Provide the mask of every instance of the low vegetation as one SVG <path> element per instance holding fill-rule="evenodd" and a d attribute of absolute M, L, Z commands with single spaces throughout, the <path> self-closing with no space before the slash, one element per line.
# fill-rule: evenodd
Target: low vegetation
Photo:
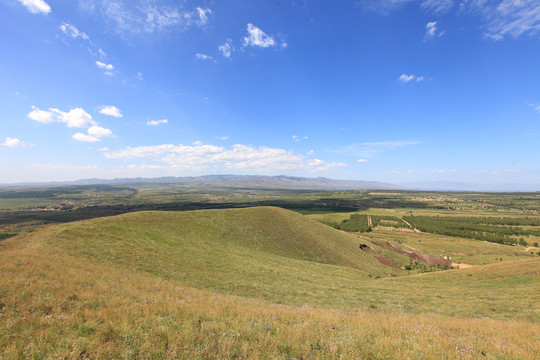
<path fill-rule="evenodd" d="M 220 201 L 209 195 L 210 202 L 182 203 L 181 210 L 196 206 L 239 207 L 243 208 L 186 211 L 133 211 L 135 205 L 124 205 L 130 214 L 101 218 L 117 205 L 96 205 L 68 210 L 12 211 L 2 214 L 0 248 L 0 359 L 77 359 L 275 358 L 279 359 L 340 358 L 437 358 L 536 359 L 540 350 L 540 261 L 537 217 L 533 194 L 501 195 L 507 201 L 503 208 L 499 199 L 468 194 L 350 192 L 277 194 L 271 191 L 229 190 Z M 465 218 L 464 226 L 518 240 L 511 245 L 484 241 L 476 236 L 438 233 L 415 223 L 415 219 L 442 219 L 443 227 Z M 60 222 L 100 213 L 98 218 L 43 227 L 43 223 Z M 196 196 L 153 187 L 154 196 L 168 192 L 188 198 Z M 164 206 L 173 210 L 172 203 L 140 203 L 139 208 Z M 258 204 L 279 203 L 297 212 L 275 207 L 253 207 Z M 124 196 L 134 200 L 141 194 L 122 189 Z M 81 192 L 54 196 L 84 196 L 84 191 L 94 193 L 90 188 Z M 113 190 L 101 193 L 111 195 L 107 201 L 116 202 Z M 21 200 L 10 193 L 8 201 Z M 338 230 L 324 223 L 339 224 Z M 35 218 L 46 212 L 47 219 Z M 521 236 L 528 244 L 519 245 Z M 525 207 L 519 212 L 513 204 Z M 515 227 L 520 233 L 507 233 Z"/>

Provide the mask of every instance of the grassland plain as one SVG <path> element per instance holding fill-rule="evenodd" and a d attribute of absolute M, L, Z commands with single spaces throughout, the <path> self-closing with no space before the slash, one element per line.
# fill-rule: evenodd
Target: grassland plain
<path fill-rule="evenodd" d="M 540 258 L 528 257 L 465 269 L 405 276 L 408 272 L 398 272 L 396 278 L 383 278 L 389 268 L 358 249 L 358 238 L 286 210 L 274 208 L 252 208 L 187 212 L 144 212 L 47 227 L 0 242 L 0 358 L 285 358 L 494 358 L 536 359 L 540 354 L 539 322 Z M 449 237 L 436 236 L 443 244 Z"/>

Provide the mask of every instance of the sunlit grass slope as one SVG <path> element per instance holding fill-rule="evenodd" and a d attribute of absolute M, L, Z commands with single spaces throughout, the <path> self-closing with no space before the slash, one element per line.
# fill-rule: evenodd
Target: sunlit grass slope
<path fill-rule="evenodd" d="M 137 246 L 124 236 L 117 235 L 119 244 L 115 254 L 121 257 L 112 262 L 92 255 L 93 242 L 81 242 L 65 235 L 74 228 L 63 226 L 45 229 L 0 242 L 0 359 L 205 359 L 224 358 L 278 359 L 433 359 L 437 358 L 454 359 L 472 358 L 501 359 L 536 359 L 540 348 L 540 326 L 536 322 L 410 314 L 405 313 L 393 296 L 393 291 L 405 292 L 404 300 L 414 292 L 431 313 L 435 309 L 431 304 L 431 294 L 454 293 L 458 306 L 467 306 L 460 300 L 460 291 L 468 287 L 474 292 L 474 285 L 493 287 L 493 297 L 499 296 L 500 281 L 506 282 L 508 296 L 515 294 L 511 282 L 524 282 L 521 272 L 528 278 L 538 273 L 538 263 L 532 261 L 503 263 L 482 268 L 419 275 L 394 279 L 367 279 L 356 286 L 357 302 L 365 302 L 360 298 L 370 293 L 382 292 L 380 300 L 389 298 L 396 307 L 391 313 L 353 309 L 344 310 L 306 306 L 277 305 L 270 302 L 184 286 L 180 281 L 133 270 L 140 264 L 122 256 L 119 250 Z M 340 279 L 324 284 L 323 270 L 338 267 L 315 263 L 323 269 L 311 274 L 328 293 L 332 293 Z M 152 256 L 144 260 L 157 267 Z M 456 288 L 456 279 L 464 282 L 461 288 Z M 231 278 L 240 275 L 232 271 L 227 274 Z M 473 296 L 480 301 L 482 291 Z M 517 299 L 517 308 L 524 303 Z M 81 249 L 74 252 L 77 242 Z M 465 309 L 466 315 L 475 309 Z"/>
<path fill-rule="evenodd" d="M 141 212 L 48 227 L 26 235 L 45 255 L 63 250 L 82 261 L 95 260 L 105 265 L 118 265 L 132 271 L 155 275 L 163 279 L 170 279 L 181 285 L 271 301 L 277 304 L 304 305 L 397 312 L 428 313 L 457 316 L 487 316 L 495 318 L 538 320 L 540 316 L 538 298 L 540 291 L 540 259 L 513 262 L 510 268 L 497 263 L 486 268 L 475 268 L 467 272 L 455 270 L 433 273 L 418 277 L 385 278 L 389 272 L 409 273 L 380 263 L 374 256 L 377 252 L 359 250 L 358 245 L 360 239 L 289 211 L 277 208 L 264 207 L 260 208 L 179 212 Z"/>

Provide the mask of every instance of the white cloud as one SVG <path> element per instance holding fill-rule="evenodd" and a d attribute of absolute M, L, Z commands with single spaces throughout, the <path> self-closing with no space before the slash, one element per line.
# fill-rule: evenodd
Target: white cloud
<path fill-rule="evenodd" d="M 195 56 L 196 59 L 201 60 L 209 60 L 215 62 L 217 62 L 211 56 L 199 53 L 198 52 Z"/>
<path fill-rule="evenodd" d="M 110 76 L 114 74 L 113 69 L 114 71 L 114 66 L 111 64 L 107 64 L 100 61 L 97 61 L 95 62 L 98 67 L 99 68 L 105 70 L 104 74 L 108 76 Z"/>
<path fill-rule="evenodd" d="M 26 146 L 22 141 L 17 138 L 6 137 L 4 142 L 1 145 L 0 143 L 1 146 L 5 146 L 13 148 L 22 148 Z"/>
<path fill-rule="evenodd" d="M 380 142 L 372 142 L 360 143 L 347 146 L 339 148 L 333 151 L 334 152 L 341 153 L 362 158 L 362 159 L 367 158 L 367 159 L 376 157 L 387 151 L 408 146 L 420 144 L 420 141 L 382 141 Z"/>
<path fill-rule="evenodd" d="M 540 33 L 540 2 L 537 0 L 459 0 L 362 0 L 361 5 L 365 9 L 378 12 L 384 15 L 387 15 L 408 3 L 415 3 L 425 9 L 430 13 L 436 15 L 451 11 L 455 7 L 457 12 L 461 14 L 465 13 L 474 16 L 478 18 L 480 26 L 485 29 L 485 36 L 490 39 L 495 40 L 501 40 L 508 36 L 515 38 L 525 35 L 536 35 Z M 455 6 L 459 2 L 459 6 Z"/>
<path fill-rule="evenodd" d="M 87 134 L 81 133 L 77 133 L 72 136 L 73 139 L 84 142 L 98 142 L 102 140 L 102 138 L 110 138 L 114 137 L 111 130 L 97 126 L 92 126 L 87 130 Z"/>
<path fill-rule="evenodd" d="M 138 72 L 137 74 L 137 78 L 142 81 L 143 79 L 144 81 L 144 76 L 142 72 Z"/>
<path fill-rule="evenodd" d="M 192 144 L 196 146 L 198 146 L 203 145 L 202 141 L 198 140 L 197 140 L 192 143 Z"/>
<path fill-rule="evenodd" d="M 99 112 L 99 113 L 110 116 L 118 118 L 121 118 L 123 115 L 120 110 L 115 106 L 102 106 Z"/>
<path fill-rule="evenodd" d="M 100 140 L 99 138 L 88 134 L 80 133 L 76 133 L 71 137 L 74 139 L 83 142 L 99 142 Z"/>
<path fill-rule="evenodd" d="M 66 123 L 69 128 L 86 128 L 96 124 L 91 115 L 89 114 L 81 108 L 74 108 L 67 112 L 63 112 L 58 109 L 51 108 L 50 110 L 57 114 L 58 121 Z"/>
<path fill-rule="evenodd" d="M 219 138 L 219 139 L 224 141 L 228 140 L 229 137 L 227 136 L 222 136 L 220 137 Z"/>
<path fill-rule="evenodd" d="M 367 159 L 358 159 L 357 162 L 361 163 L 366 162 L 367 162 Z"/>
<path fill-rule="evenodd" d="M 294 135 L 293 134 L 292 139 L 297 142 L 304 140 L 306 140 L 309 138 L 306 136 L 301 136 Z"/>
<path fill-rule="evenodd" d="M 486 36 L 494 40 L 501 40 L 506 36 L 510 36 L 516 38 L 522 35 L 535 35 L 540 33 L 540 3 L 536 0 L 503 0 L 496 5 L 492 3 L 487 3 L 480 8 L 480 13 L 484 15 L 488 21 L 486 27 Z"/>
<path fill-rule="evenodd" d="M 107 151 L 111 150 L 107 147 L 103 147 L 103 148 L 96 149 L 99 151 L 103 151 L 101 152 L 105 151 Z"/>
<path fill-rule="evenodd" d="M 229 58 L 230 58 L 232 51 L 234 51 L 234 49 L 232 45 L 232 41 L 231 39 L 227 39 L 227 41 L 223 44 L 218 47 L 218 49 L 224 57 Z"/>
<path fill-rule="evenodd" d="M 204 9 L 200 8 L 202 7 L 198 7 L 197 6 L 196 11 L 199 17 L 198 23 L 200 24 L 198 25 L 204 25 L 207 23 L 208 19 L 208 15 L 212 13 L 213 12 L 209 9 L 208 8 Z"/>
<path fill-rule="evenodd" d="M 263 31 L 259 28 L 250 23 L 245 27 L 247 28 L 248 36 L 243 38 L 243 46 L 245 47 L 249 46 L 256 47 L 254 46 L 266 48 L 268 47 L 272 47 L 276 45 L 276 41 L 273 37 L 268 35 Z"/>
<path fill-rule="evenodd" d="M 60 28 L 64 34 L 72 38 L 79 38 L 79 37 L 85 40 L 89 40 L 89 37 L 85 33 L 80 31 L 76 28 L 73 26 L 65 22 L 61 24 Z"/>
<path fill-rule="evenodd" d="M 417 82 L 423 81 L 426 78 L 423 76 L 418 76 L 411 74 L 409 75 L 405 74 L 401 74 L 398 79 L 399 81 L 403 83 L 407 83 L 412 81 L 414 80 Z"/>
<path fill-rule="evenodd" d="M 284 149 L 264 147 L 255 147 L 248 145 L 235 144 L 230 149 L 212 145 L 205 145 L 196 141 L 193 146 L 168 144 L 152 146 L 129 147 L 123 150 L 105 153 L 106 157 L 115 159 L 147 158 L 163 162 L 181 169 L 200 170 L 212 165 L 220 165 L 229 170 L 240 170 L 266 172 L 299 170 L 318 171 L 327 171 L 332 168 L 346 165 L 347 164 L 334 162 L 328 163 L 319 159 L 306 159 L 303 155 L 295 154 Z"/>
<path fill-rule="evenodd" d="M 27 115 L 28 117 L 29 118 L 35 121 L 37 121 L 41 123 L 51 123 L 55 121 L 55 120 L 51 111 L 41 110 L 40 109 L 33 106 L 32 105 L 33 110 Z"/>
<path fill-rule="evenodd" d="M 133 6 L 131 1 L 127 3 L 127 7 L 122 0 L 103 0 L 101 10 L 103 15 L 116 25 L 116 30 L 121 33 L 129 32 L 134 33 L 164 31 L 170 29 L 177 29 L 184 30 L 191 26 L 203 26 L 207 24 L 209 17 L 212 12 L 210 9 L 198 7 L 191 11 L 184 11 L 179 7 L 165 6 L 158 4 L 154 1 L 140 1 L 141 4 Z"/>
<path fill-rule="evenodd" d="M 536 106 L 538 107 L 534 107 L 536 108 L 534 109 L 540 113 L 540 106 Z"/>
<path fill-rule="evenodd" d="M 161 120 L 152 120 L 147 122 L 146 124 L 150 126 L 157 126 L 161 124 L 167 124 L 168 122 L 168 120 L 167 119 L 163 119 Z"/>
<path fill-rule="evenodd" d="M 452 9 L 454 6 L 455 1 L 453 0 L 423 0 L 421 3 L 421 7 L 427 9 L 430 13 L 434 14 L 438 14 L 446 12 Z"/>
<path fill-rule="evenodd" d="M 27 115 L 32 120 L 47 124 L 58 121 L 66 123 L 69 128 L 86 128 L 96 124 L 91 115 L 81 108 L 74 108 L 67 112 L 64 112 L 55 108 L 51 108 L 47 111 L 32 106 L 33 110 Z"/>
<path fill-rule="evenodd" d="M 438 27 L 438 25 L 436 21 L 432 21 L 434 22 L 429 22 L 427 23 L 425 28 L 426 28 L 425 38 L 427 39 L 431 39 L 437 36 L 438 37 L 442 36 L 444 33 L 444 31 L 440 31 Z"/>
<path fill-rule="evenodd" d="M 399 78 L 398 78 L 400 82 L 406 83 L 411 81 L 414 80 L 415 76 L 411 74 L 412 75 L 402 74 L 401 74 Z"/>
<path fill-rule="evenodd" d="M 43 0 L 19 0 L 19 2 L 27 8 L 31 13 L 36 14 L 40 13 L 45 14 L 49 13 L 51 10 L 50 6 Z"/>
<path fill-rule="evenodd" d="M 87 131 L 88 134 L 97 138 L 110 138 L 114 137 L 111 130 L 98 126 L 94 126 L 90 127 Z"/>

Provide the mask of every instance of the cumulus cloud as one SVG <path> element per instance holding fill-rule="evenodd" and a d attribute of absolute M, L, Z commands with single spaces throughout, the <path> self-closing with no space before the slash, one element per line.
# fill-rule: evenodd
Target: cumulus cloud
<path fill-rule="evenodd" d="M 26 116 L 31 119 L 38 122 L 47 124 L 55 121 L 55 119 L 52 112 L 51 111 L 41 110 L 40 109 L 33 106 L 32 105 L 33 110 Z"/>
<path fill-rule="evenodd" d="M 168 120 L 167 119 L 163 119 L 161 120 L 152 120 L 147 122 L 146 125 L 151 126 L 157 126 L 163 124 L 167 124 L 168 122 Z"/>
<path fill-rule="evenodd" d="M 73 139 L 84 142 L 98 142 L 102 140 L 102 138 L 110 138 L 114 137 L 111 130 L 101 127 L 95 125 L 87 129 L 87 134 L 81 133 L 77 133 L 72 136 Z"/>
<path fill-rule="evenodd" d="M 50 6 L 43 0 L 19 0 L 19 2 L 27 8 L 31 13 L 36 14 L 40 13 L 44 14 L 48 14 L 51 10 Z"/>
<path fill-rule="evenodd" d="M 110 76 L 114 74 L 114 66 L 111 64 L 107 64 L 100 61 L 97 61 L 95 62 L 98 67 L 99 68 L 105 70 L 104 74 L 108 76 Z"/>
<path fill-rule="evenodd" d="M 105 106 L 105 105 L 100 108 L 99 113 L 117 118 L 119 118 L 123 117 L 123 115 L 120 110 L 115 106 Z"/>
<path fill-rule="evenodd" d="M 207 60 L 211 61 L 216 62 L 211 56 L 205 54 L 199 53 L 195 54 L 195 56 L 196 60 Z"/>
<path fill-rule="evenodd" d="M 89 38 L 87 34 L 78 30 L 77 28 L 72 25 L 69 24 L 65 22 L 61 24 L 60 28 L 63 33 L 68 36 L 74 39 L 79 38 L 79 37 L 85 40 L 89 40 Z"/>
<path fill-rule="evenodd" d="M 399 81 L 403 83 L 407 83 L 413 81 L 419 82 L 424 80 L 424 76 L 418 76 L 411 74 L 410 75 L 406 74 L 401 74 L 398 79 Z"/>
<path fill-rule="evenodd" d="M 22 141 L 17 138 L 6 137 L 4 142 L 1 144 L 0 145 L 3 146 L 14 148 L 22 148 L 26 146 Z"/>
<path fill-rule="evenodd" d="M 66 123 L 68 127 L 72 128 L 76 127 L 85 128 L 96 124 L 91 115 L 81 108 L 74 108 L 67 112 L 64 112 L 55 108 L 49 108 L 49 110 L 41 110 L 33 106 L 32 105 L 33 110 L 27 115 L 32 120 L 48 124 L 57 121 Z"/>
<path fill-rule="evenodd" d="M 84 109 L 80 108 L 74 108 L 67 112 L 64 112 L 58 109 L 52 108 L 50 110 L 56 114 L 59 121 L 66 123 L 69 128 L 86 128 L 96 124 L 91 115 L 87 113 Z"/>
<path fill-rule="evenodd" d="M 33 107 L 33 111 L 28 114 L 28 117 L 33 120 L 43 123 L 61 122 L 66 124 L 70 128 L 87 128 L 87 133 L 78 132 L 71 137 L 76 140 L 86 142 L 96 142 L 100 141 L 104 138 L 110 138 L 114 137 L 111 130 L 101 127 L 93 120 L 91 115 L 81 108 L 75 108 L 65 112 L 55 108 L 51 108 L 47 111 Z"/>
<path fill-rule="evenodd" d="M 111 130 L 98 126 L 95 125 L 89 128 L 88 128 L 87 132 L 88 134 L 97 138 L 110 138 L 114 137 Z"/>
<path fill-rule="evenodd" d="M 235 170 L 262 171 L 262 172 L 275 171 L 306 170 L 311 171 L 325 171 L 340 166 L 347 166 L 343 163 L 328 162 L 318 159 L 307 159 L 303 156 L 283 149 L 266 147 L 255 147 L 248 145 L 235 144 L 232 148 L 228 148 L 212 145 L 204 145 L 197 141 L 193 146 L 168 144 L 152 146 L 129 147 L 123 150 L 105 153 L 106 158 L 121 159 L 144 158 L 156 160 L 184 169 L 204 169 L 211 165 L 223 165 L 226 169 Z"/>
<path fill-rule="evenodd" d="M 232 45 L 232 41 L 231 39 L 227 39 L 227 41 L 223 44 L 219 46 L 218 45 L 218 49 L 223 56 L 227 58 L 230 58 L 232 51 L 234 51 L 234 49 Z"/>
<path fill-rule="evenodd" d="M 246 28 L 249 35 L 243 38 L 243 46 L 245 47 L 249 46 L 254 47 L 260 47 L 265 48 L 272 47 L 276 45 L 276 41 L 273 37 L 268 35 L 258 27 L 250 23 L 249 23 Z"/>
<path fill-rule="evenodd" d="M 97 142 L 101 140 L 97 137 L 87 134 L 82 133 L 78 132 L 80 133 L 76 133 L 71 137 L 74 139 L 83 142 Z"/>

